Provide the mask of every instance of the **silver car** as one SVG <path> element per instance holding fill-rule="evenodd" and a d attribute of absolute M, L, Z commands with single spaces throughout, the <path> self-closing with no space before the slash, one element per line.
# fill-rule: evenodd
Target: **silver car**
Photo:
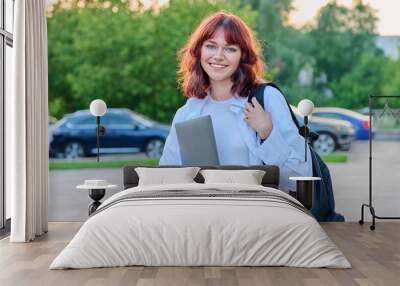
<path fill-rule="evenodd" d="M 351 123 L 344 120 L 323 118 L 312 115 L 309 118 L 309 128 L 314 131 L 319 135 L 317 139 L 311 140 L 313 148 L 317 151 L 317 153 L 322 155 L 329 154 L 335 151 L 339 150 L 348 151 L 351 147 L 351 143 L 355 136 L 355 130 Z M 303 118 L 296 107 L 291 105 L 291 107 L 296 116 L 300 126 L 303 125 Z"/>

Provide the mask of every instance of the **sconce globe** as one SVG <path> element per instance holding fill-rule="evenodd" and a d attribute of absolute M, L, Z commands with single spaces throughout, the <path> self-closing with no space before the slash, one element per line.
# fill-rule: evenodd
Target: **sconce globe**
<path fill-rule="evenodd" d="M 90 110 L 91 114 L 97 117 L 98 116 L 102 116 L 106 113 L 107 109 L 106 103 L 103 100 L 99 99 L 95 99 L 97 100 L 93 100 L 90 105 Z"/>
<path fill-rule="evenodd" d="M 312 112 L 314 108 L 314 105 L 312 101 L 308 99 L 304 99 L 300 101 L 298 105 L 298 109 L 301 114 L 301 115 L 306 116 L 310 115 Z"/>

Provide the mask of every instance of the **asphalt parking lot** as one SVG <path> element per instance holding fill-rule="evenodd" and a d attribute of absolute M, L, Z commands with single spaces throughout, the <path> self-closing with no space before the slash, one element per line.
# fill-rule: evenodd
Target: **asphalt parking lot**
<path fill-rule="evenodd" d="M 368 141 L 355 141 L 349 154 L 349 159 L 347 163 L 341 164 L 328 164 L 331 173 L 332 179 L 337 211 L 345 215 L 346 219 L 350 221 L 358 221 L 360 218 L 360 209 L 362 203 L 368 203 L 369 181 L 369 146 Z M 376 215 L 383 216 L 400 216 L 400 191 L 399 187 L 400 181 L 400 141 L 373 141 L 372 148 L 372 180 L 373 204 L 375 208 Z M 367 219 L 371 219 L 368 211 Z"/>
<path fill-rule="evenodd" d="M 122 190 L 122 169 L 85 169 L 81 170 L 50 171 L 49 204 L 49 221 L 84 221 L 87 217 L 87 208 L 91 201 L 86 190 L 77 190 L 75 186 L 81 184 L 86 179 L 106 179 L 113 184 L 117 184 L 119 188 L 107 192 L 106 197 Z M 369 154 L 368 141 L 354 141 L 349 154 L 349 161 L 345 163 L 337 163 L 328 165 L 331 172 L 337 211 L 343 214 L 348 221 L 358 221 L 360 217 L 360 208 L 362 203 L 368 202 L 368 158 Z M 374 196 L 374 203 L 378 216 L 400 216 L 400 191 L 399 187 L 400 181 L 400 141 L 373 141 L 373 169 L 372 184 Z M 133 155 L 119 155 L 124 159 L 137 158 L 144 155 Z M 369 213 L 365 219 L 370 219 Z M 106 160 L 106 156 L 101 159 Z"/>

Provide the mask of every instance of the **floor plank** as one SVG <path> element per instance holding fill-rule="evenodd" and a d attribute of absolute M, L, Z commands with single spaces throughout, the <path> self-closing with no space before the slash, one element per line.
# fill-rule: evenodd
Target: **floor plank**
<path fill-rule="evenodd" d="M 95 285 L 175 286 L 187 285 L 200 286 L 214 286 L 218 285 L 237 286 L 294 285 L 314 286 L 323 285 L 359 285 L 363 286 L 398 285 L 398 273 L 400 273 L 400 222 L 378 222 L 376 231 L 370 231 L 367 225 L 360 226 L 356 223 L 322 223 L 323 227 L 330 237 L 343 252 L 352 264 L 353 269 L 316 269 L 281 267 L 145 267 L 141 266 L 76 270 L 64 270 L 50 271 L 48 267 L 57 254 L 64 248 L 81 226 L 81 223 L 49 223 L 49 233 L 31 243 L 9 243 L 8 238 L 0 240 L 0 285 L 4 286 L 31 285 L 82 285 L 86 286 Z"/>

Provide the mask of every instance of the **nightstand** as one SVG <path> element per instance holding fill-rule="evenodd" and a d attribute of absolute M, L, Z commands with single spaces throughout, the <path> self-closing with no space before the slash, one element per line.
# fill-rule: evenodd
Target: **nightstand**
<path fill-rule="evenodd" d="M 298 201 L 299 201 L 309 210 L 311 209 L 313 205 L 314 187 L 314 182 L 322 179 L 319 177 L 289 177 L 290 180 L 296 181 L 296 197 Z"/>
<path fill-rule="evenodd" d="M 116 185 L 109 184 L 106 180 L 85 180 L 84 184 L 76 186 L 77 189 L 84 189 L 89 191 L 89 196 L 93 201 L 89 206 L 88 210 L 89 216 L 94 212 L 96 211 L 96 210 L 101 204 L 100 200 L 104 197 L 106 190 L 107 189 L 114 188 L 118 186 Z"/>

